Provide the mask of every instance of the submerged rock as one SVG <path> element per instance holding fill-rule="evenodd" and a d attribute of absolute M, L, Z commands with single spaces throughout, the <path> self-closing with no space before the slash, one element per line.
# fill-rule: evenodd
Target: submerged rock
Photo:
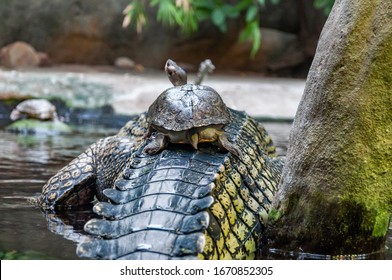
<path fill-rule="evenodd" d="M 23 134 L 31 134 L 43 136 L 50 136 L 54 135 L 71 133 L 72 131 L 70 126 L 62 122 L 57 120 L 51 121 L 45 121 L 34 119 L 22 119 L 15 122 L 6 127 L 6 130 L 14 133 Z"/>
<path fill-rule="evenodd" d="M 10 113 L 10 119 L 16 121 L 8 126 L 7 130 L 12 132 L 24 134 L 54 135 L 59 134 L 70 133 L 71 129 L 68 125 L 60 121 L 59 120 L 57 115 L 56 108 L 52 103 L 45 99 L 28 99 L 18 104 L 14 110 Z"/>

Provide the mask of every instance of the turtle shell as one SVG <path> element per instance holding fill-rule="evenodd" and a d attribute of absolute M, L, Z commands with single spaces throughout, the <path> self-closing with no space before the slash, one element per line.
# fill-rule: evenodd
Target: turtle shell
<path fill-rule="evenodd" d="M 54 105 L 47 100 L 45 99 L 30 99 L 22 102 L 17 105 L 15 109 L 15 113 L 11 112 L 11 119 L 15 118 L 18 119 L 17 115 L 23 114 L 24 115 L 31 118 L 39 119 L 44 120 L 49 119 L 53 119 L 56 114 L 56 109 Z"/>
<path fill-rule="evenodd" d="M 156 127 L 162 127 L 171 131 L 181 131 L 190 129 L 194 127 L 200 127 L 215 124 L 226 124 L 230 122 L 231 118 L 229 110 L 226 106 L 218 93 L 210 87 L 202 85 L 187 84 L 182 86 L 172 87 L 160 94 L 149 108 L 147 115 L 147 122 Z"/>

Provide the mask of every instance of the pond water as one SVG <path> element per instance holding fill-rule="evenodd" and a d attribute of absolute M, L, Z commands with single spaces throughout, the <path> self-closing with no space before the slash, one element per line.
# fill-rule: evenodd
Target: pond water
<path fill-rule="evenodd" d="M 46 259 L 77 259 L 75 240 L 79 238 L 78 233 L 82 231 L 82 226 L 86 217 L 90 212 L 82 213 L 76 213 L 72 219 L 80 219 L 80 228 L 67 228 L 66 224 L 62 228 L 52 226 L 56 223 L 55 217 L 46 217 L 39 208 L 28 202 L 28 199 L 41 192 L 42 187 L 52 175 L 87 148 L 91 144 L 100 138 L 115 134 L 117 130 L 94 126 L 77 127 L 77 132 L 70 135 L 63 135 L 48 137 L 41 137 L 29 135 L 17 135 L 0 129 L 0 252 L 16 251 L 16 255 L 21 258 Z M 287 123 L 267 123 L 266 126 L 276 143 L 279 154 L 284 155 L 287 148 L 288 135 L 291 125 Z M 62 235 L 52 232 L 49 228 L 55 231 L 62 231 Z"/>
<path fill-rule="evenodd" d="M 10 252 L 19 258 L 36 259 L 77 259 L 75 240 L 83 237 L 82 227 L 87 216 L 92 215 L 90 211 L 80 211 L 72 217 L 65 217 L 64 220 L 73 219 L 74 228 L 70 227 L 65 224 L 59 224 L 56 217 L 45 216 L 39 208 L 28 202 L 30 198 L 41 192 L 42 187 L 52 175 L 87 148 L 86 147 L 100 138 L 115 134 L 117 130 L 93 126 L 78 127 L 76 132 L 70 135 L 65 135 L 49 137 L 41 137 L 26 135 L 16 135 L 0 129 L 0 252 Z M 278 150 L 278 154 L 285 155 L 287 149 L 288 137 L 291 126 L 291 123 L 264 123 L 265 126 L 273 138 Z M 392 243 L 390 237 L 388 243 Z"/>
<path fill-rule="evenodd" d="M 41 210 L 28 202 L 27 199 L 41 192 L 42 187 L 51 176 L 98 139 L 116 133 L 112 131 L 91 127 L 78 128 L 83 131 L 72 134 L 49 137 L 42 137 L 27 135 L 17 135 L 0 130 L 0 252 L 17 251 L 21 258 L 35 258 L 76 259 L 75 243 L 48 230 L 48 222 Z"/>

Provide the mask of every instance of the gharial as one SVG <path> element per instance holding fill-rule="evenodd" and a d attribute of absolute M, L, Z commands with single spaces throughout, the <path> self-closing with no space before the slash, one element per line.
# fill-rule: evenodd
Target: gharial
<path fill-rule="evenodd" d="M 268 212 L 280 178 L 283 160 L 277 157 L 271 140 L 263 126 L 244 112 L 227 109 L 231 119 L 221 129 L 231 145 L 237 148 L 239 156 L 211 142 L 199 142 L 196 150 L 189 145 L 170 142 L 162 149 L 153 153 L 146 153 L 145 149 L 155 140 L 145 137 L 149 126 L 146 112 L 127 123 L 117 135 L 99 140 L 50 179 L 44 187 L 39 200 L 42 207 L 48 211 L 67 211 L 63 208 L 92 203 L 94 196 L 100 201 L 94 201 L 93 210 L 101 217 L 87 221 L 83 229 L 91 235 L 78 244 L 77 252 L 80 257 L 105 259 L 257 259 L 263 244 L 263 231 Z M 160 131 L 151 133 L 151 138 Z"/>

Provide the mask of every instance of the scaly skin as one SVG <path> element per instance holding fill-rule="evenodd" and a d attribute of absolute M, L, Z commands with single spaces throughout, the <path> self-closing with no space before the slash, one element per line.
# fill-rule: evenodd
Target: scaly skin
<path fill-rule="evenodd" d="M 82 154 L 53 176 L 44 187 L 40 200 L 41 206 L 49 212 L 92 202 L 94 195 L 101 201 L 95 204 L 94 211 L 104 218 L 92 219 L 85 225 L 85 231 L 92 235 L 78 239 L 78 255 L 82 257 L 108 259 L 255 259 L 262 245 L 264 222 L 279 181 L 283 162 L 275 157 L 273 143 L 262 126 L 242 112 L 231 110 L 234 121 L 225 127 L 225 132 L 233 143 L 240 147 L 243 156 L 240 158 L 219 149 L 218 145 L 206 142 L 196 151 L 189 145 L 173 144 L 161 153 L 154 155 L 147 155 L 141 152 L 150 140 L 141 140 L 148 126 L 145 120 L 145 114 L 124 126 L 117 135 L 103 139 L 92 145 Z"/>
<path fill-rule="evenodd" d="M 46 210 L 51 210 L 89 204 L 93 201 L 94 196 L 101 200 L 105 197 L 101 194 L 104 189 L 112 187 L 114 182 L 123 169 L 135 149 L 135 144 L 139 141 L 145 130 L 145 114 L 143 114 L 136 120 L 129 121 L 120 131 L 117 135 L 101 139 L 88 147 L 86 151 L 73 160 L 52 177 L 48 181 L 43 187 L 42 193 L 38 202 L 41 207 Z"/>
<path fill-rule="evenodd" d="M 244 113 L 231 110 L 235 120 L 225 128 L 226 133 L 241 149 L 244 156 L 240 159 L 230 153 L 223 153 L 211 144 L 206 144 L 198 151 L 186 149 L 186 145 L 173 145 L 157 155 L 147 155 L 142 152 L 148 141 L 142 142 L 129 159 L 126 167 L 114 184 L 113 188 L 102 191 L 111 202 L 98 202 L 94 207 L 95 212 L 105 218 L 91 219 L 85 226 L 85 230 L 94 236 L 105 237 L 84 239 L 78 246 L 77 252 L 79 256 L 90 258 L 107 259 L 255 259 L 262 246 L 264 225 L 272 199 L 280 179 L 282 161 L 271 155 L 274 149 L 270 140 L 264 129 Z"/>

